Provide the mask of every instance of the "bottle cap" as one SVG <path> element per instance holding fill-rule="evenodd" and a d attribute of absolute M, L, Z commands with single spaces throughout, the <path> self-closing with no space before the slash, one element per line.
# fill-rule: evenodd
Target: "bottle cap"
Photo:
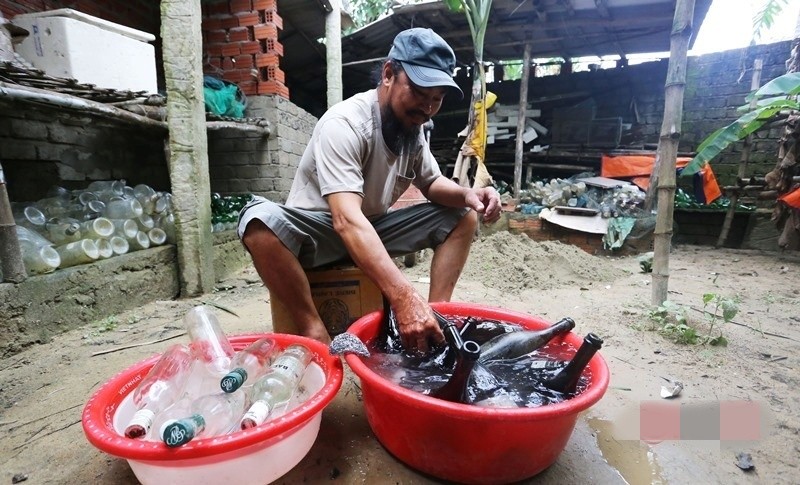
<path fill-rule="evenodd" d="M 247 371 L 243 368 L 236 368 L 226 375 L 220 382 L 220 386 L 223 391 L 227 393 L 231 393 L 239 389 L 247 378 Z"/>

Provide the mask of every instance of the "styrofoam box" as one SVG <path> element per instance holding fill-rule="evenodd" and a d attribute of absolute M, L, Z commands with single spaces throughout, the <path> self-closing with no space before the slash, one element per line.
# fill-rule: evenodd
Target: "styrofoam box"
<path fill-rule="evenodd" d="M 17 53 L 37 68 L 52 76 L 76 79 L 80 82 L 93 84 L 100 88 L 108 88 L 157 93 L 155 50 L 149 42 L 155 40 L 155 36 L 70 9 L 59 9 L 51 11 L 17 15 L 13 18 L 12 23 L 28 30 L 30 34 L 16 46 Z"/>

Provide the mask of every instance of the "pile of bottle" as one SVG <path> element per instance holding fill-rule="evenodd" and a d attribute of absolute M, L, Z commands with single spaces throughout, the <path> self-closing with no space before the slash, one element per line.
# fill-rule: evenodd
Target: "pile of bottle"
<path fill-rule="evenodd" d="M 226 196 L 222 196 L 217 193 L 212 193 L 211 198 L 211 205 L 212 213 L 211 217 L 212 227 L 212 232 L 217 232 L 236 229 L 238 221 L 238 217 L 241 210 L 245 205 L 253 199 L 253 194 Z"/>
<path fill-rule="evenodd" d="M 91 262 L 175 241 L 175 226 L 170 193 L 158 192 L 148 185 L 140 184 L 130 188 L 124 180 L 93 181 L 83 190 L 69 190 L 62 187 L 53 187 L 45 198 L 32 203 L 12 203 L 12 212 L 14 216 L 24 264 L 29 274 L 49 273 L 58 268 L 63 268 Z"/>
<path fill-rule="evenodd" d="M 312 359 L 312 352 L 303 345 L 293 344 L 282 349 L 269 337 L 258 339 L 239 352 L 234 351 L 211 308 L 207 306 L 198 306 L 189 311 L 183 320 L 191 343 L 174 345 L 166 350 L 133 392 L 133 402 L 137 410 L 125 428 L 125 437 L 163 442 L 169 447 L 178 447 L 194 439 L 216 436 L 257 426 L 288 412 L 292 403 L 296 401 L 299 385 Z"/>
<path fill-rule="evenodd" d="M 514 408 L 519 407 L 534 407 L 561 402 L 578 394 L 589 385 L 591 373 L 585 370 L 594 353 L 601 348 L 603 341 L 596 335 L 589 332 L 577 351 L 565 342 L 551 342 L 556 336 L 565 334 L 575 327 L 575 322 L 570 318 L 565 318 L 544 329 L 529 330 L 514 324 L 471 317 L 451 319 L 435 314 L 447 341 L 446 345 L 423 357 L 403 352 L 393 310 L 385 311 L 380 334 L 373 343 L 373 353 L 366 362 L 371 369 L 383 377 L 403 387 L 444 400 L 486 407 Z"/>

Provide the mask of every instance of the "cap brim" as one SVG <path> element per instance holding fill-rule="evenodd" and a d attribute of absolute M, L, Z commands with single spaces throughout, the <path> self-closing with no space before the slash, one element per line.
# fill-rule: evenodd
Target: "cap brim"
<path fill-rule="evenodd" d="M 430 87 L 448 87 L 453 89 L 458 92 L 459 96 L 463 99 L 463 92 L 453 79 L 449 74 L 440 70 L 428 67 L 421 66 L 401 61 L 400 62 L 411 82 L 418 86 L 427 88 Z"/>

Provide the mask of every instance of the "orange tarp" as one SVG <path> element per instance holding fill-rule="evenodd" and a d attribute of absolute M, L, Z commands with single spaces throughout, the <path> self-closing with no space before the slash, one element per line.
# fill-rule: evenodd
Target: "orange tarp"
<path fill-rule="evenodd" d="M 617 156 L 603 155 L 601 159 L 601 176 L 611 178 L 631 178 L 632 182 L 644 190 L 647 190 L 655 161 L 655 155 L 621 155 Z M 710 166 L 707 163 L 699 173 L 702 180 L 703 193 L 707 204 L 712 202 L 722 195 L 714 174 Z M 678 157 L 676 161 L 676 169 L 682 169 L 693 159 L 689 157 Z"/>
<path fill-rule="evenodd" d="M 800 210 L 800 188 L 798 188 L 790 192 L 779 197 L 778 200 L 780 200 L 789 206 Z"/>

